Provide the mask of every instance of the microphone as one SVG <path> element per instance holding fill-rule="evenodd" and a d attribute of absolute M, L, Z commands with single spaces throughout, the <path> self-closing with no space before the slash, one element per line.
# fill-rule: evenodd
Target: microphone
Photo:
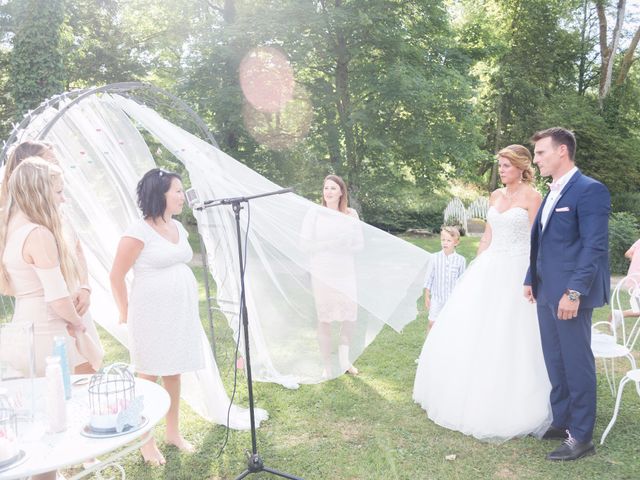
<path fill-rule="evenodd" d="M 191 187 L 185 191 L 185 197 L 189 206 L 192 210 L 197 209 L 202 209 L 202 204 L 200 200 L 199 196 L 195 188 Z"/>

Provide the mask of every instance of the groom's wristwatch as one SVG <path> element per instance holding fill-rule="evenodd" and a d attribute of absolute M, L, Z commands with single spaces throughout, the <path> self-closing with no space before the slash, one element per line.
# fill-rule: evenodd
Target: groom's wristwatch
<path fill-rule="evenodd" d="M 565 292 L 568 297 L 568 299 L 572 302 L 578 301 L 580 299 L 581 293 L 575 290 L 573 290 L 567 289 L 566 292 Z"/>

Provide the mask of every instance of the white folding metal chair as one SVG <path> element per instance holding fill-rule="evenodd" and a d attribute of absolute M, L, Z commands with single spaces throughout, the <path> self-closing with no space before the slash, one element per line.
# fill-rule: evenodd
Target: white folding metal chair
<path fill-rule="evenodd" d="M 602 359 L 606 376 L 612 395 L 616 396 L 615 373 L 615 360 L 619 358 L 626 358 L 629 362 L 632 370 L 637 369 L 636 361 L 632 353 L 634 346 L 640 335 L 640 274 L 633 274 L 625 277 L 618 282 L 612 294 L 611 301 L 611 315 L 609 320 L 595 323 L 592 327 L 592 333 L 591 346 L 594 357 Z"/>
<path fill-rule="evenodd" d="M 635 382 L 637 392 L 640 397 L 640 369 L 634 369 L 627 372 L 621 380 L 619 385 L 613 415 L 608 425 L 602 435 L 600 442 L 600 444 L 603 444 L 605 439 L 609 433 L 616 421 L 618 414 L 621 402 L 623 390 L 625 385 L 629 382 Z"/>

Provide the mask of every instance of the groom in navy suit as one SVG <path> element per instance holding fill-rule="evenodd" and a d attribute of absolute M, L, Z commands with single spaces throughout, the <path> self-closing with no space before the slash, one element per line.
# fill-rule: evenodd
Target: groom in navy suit
<path fill-rule="evenodd" d="M 524 294 L 532 302 L 536 302 L 544 357 L 552 388 L 550 396 L 553 418 L 551 426 L 543 438 L 565 439 L 559 447 L 547 455 L 547 460 L 573 460 L 595 453 L 592 437 L 596 411 L 596 384 L 595 361 L 590 347 L 592 310 L 609 302 L 610 276 L 608 258 L 608 218 L 610 210 L 610 194 L 604 185 L 580 172 L 574 164 L 576 141 L 572 132 L 562 128 L 551 128 L 536 133 L 531 140 L 534 145 L 534 161 L 543 177 L 551 176 L 553 181 L 532 226 L 530 264 L 525 281 Z"/>

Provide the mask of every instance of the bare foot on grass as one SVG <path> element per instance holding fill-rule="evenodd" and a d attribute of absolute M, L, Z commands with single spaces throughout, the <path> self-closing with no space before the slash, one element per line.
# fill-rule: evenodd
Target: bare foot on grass
<path fill-rule="evenodd" d="M 153 438 L 150 440 L 141 447 L 141 453 L 146 464 L 153 466 L 158 466 L 166 464 L 166 459 L 158 448 L 154 439 Z"/>
<path fill-rule="evenodd" d="M 192 453 L 195 451 L 195 447 L 189 442 L 180 435 L 175 438 L 166 438 L 166 442 L 174 446 L 183 452 L 188 453 Z"/>

